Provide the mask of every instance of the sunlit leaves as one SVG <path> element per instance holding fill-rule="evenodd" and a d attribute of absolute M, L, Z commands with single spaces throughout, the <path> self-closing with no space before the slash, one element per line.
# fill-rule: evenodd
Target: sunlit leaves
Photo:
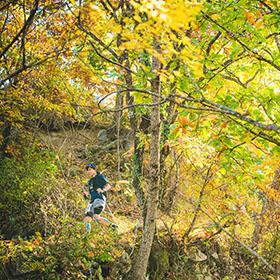
<path fill-rule="evenodd" d="M 6 50 L 5 57 L 2 57 L 1 88 L 2 86 L 2 115 L 5 121 L 11 122 L 14 125 L 38 118 L 43 114 L 50 112 L 59 117 L 67 115 L 69 117 L 74 117 L 75 113 L 70 105 L 70 100 L 73 100 L 73 96 L 79 92 L 71 90 L 70 78 L 66 70 L 71 61 L 72 65 L 78 62 L 68 58 L 72 55 L 72 46 L 77 43 L 76 37 L 79 33 L 79 40 L 83 39 L 84 35 L 77 30 L 73 29 L 75 23 L 75 19 L 72 14 L 68 12 L 60 2 L 56 1 L 46 1 L 38 6 L 33 19 L 28 26 L 26 21 L 34 6 L 35 1 L 26 1 L 21 5 L 20 1 L 11 6 L 7 5 L 7 10 L 1 11 L 2 15 L 1 20 L 3 28 L 0 39 L 2 42 L 2 51 Z M 10 106 L 11 102 L 19 103 L 19 106 Z M 26 67 L 30 71 L 24 71 Z M 21 33 L 23 29 L 25 32 Z"/>

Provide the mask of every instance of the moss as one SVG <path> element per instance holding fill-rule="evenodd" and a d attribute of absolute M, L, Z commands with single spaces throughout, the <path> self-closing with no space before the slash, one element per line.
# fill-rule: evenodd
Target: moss
<path fill-rule="evenodd" d="M 167 249 L 160 245 L 161 244 L 156 243 L 155 245 L 154 243 L 151 253 L 149 263 L 149 271 L 150 271 L 152 275 L 151 279 L 157 279 L 155 280 L 165 279 L 165 274 L 168 272 L 170 264 L 169 261 L 169 253 Z"/>

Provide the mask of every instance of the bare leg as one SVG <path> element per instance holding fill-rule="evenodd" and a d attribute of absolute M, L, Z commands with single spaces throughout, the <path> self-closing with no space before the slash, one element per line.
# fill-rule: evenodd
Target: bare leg
<path fill-rule="evenodd" d="M 87 215 L 84 219 L 84 223 L 91 223 L 92 222 L 92 218 L 88 216 Z"/>
<path fill-rule="evenodd" d="M 91 230 L 91 226 L 92 218 L 88 216 L 87 215 L 84 219 L 84 221 L 86 228 L 86 232 L 90 232 Z"/>
<path fill-rule="evenodd" d="M 112 224 L 110 221 L 103 217 L 99 215 L 95 214 L 94 217 L 96 220 L 96 221 L 101 223 L 102 224 L 107 226 Z"/>

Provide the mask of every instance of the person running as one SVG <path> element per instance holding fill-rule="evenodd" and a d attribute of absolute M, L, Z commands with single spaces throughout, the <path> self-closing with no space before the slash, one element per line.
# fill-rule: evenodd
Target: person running
<path fill-rule="evenodd" d="M 105 176 L 97 171 L 97 166 L 92 163 L 86 165 L 87 174 L 90 178 L 87 185 L 88 191 L 90 195 L 90 202 L 88 206 L 85 211 L 85 216 L 84 221 L 86 225 L 86 231 L 90 233 L 91 227 L 91 223 L 94 219 L 102 224 L 109 226 L 115 229 L 118 227 L 107 219 L 101 216 L 100 215 L 105 208 L 106 204 L 106 198 L 105 194 L 112 187 L 108 182 Z"/>

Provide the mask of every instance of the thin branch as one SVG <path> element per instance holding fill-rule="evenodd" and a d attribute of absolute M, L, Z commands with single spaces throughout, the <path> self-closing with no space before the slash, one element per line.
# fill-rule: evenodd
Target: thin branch
<path fill-rule="evenodd" d="M 106 112 L 117 112 L 132 108 L 141 107 L 147 106 L 148 107 L 152 107 L 164 104 L 165 103 L 167 99 L 163 99 L 162 101 L 156 103 L 146 104 L 135 104 L 124 107 L 119 108 L 117 109 L 113 109 L 105 110 L 100 107 L 100 102 L 106 100 L 104 99 L 110 96 L 108 95 L 104 98 L 102 98 L 102 100 L 98 102 L 98 107 L 101 111 Z M 125 93 L 127 91 L 124 91 L 121 93 Z M 114 93 L 116 93 L 115 91 Z"/>
<path fill-rule="evenodd" d="M 205 189 L 208 184 L 211 177 L 211 175 L 210 173 L 214 164 L 214 162 L 212 162 L 208 168 L 207 171 L 206 177 L 205 177 L 203 185 L 200 191 L 200 192 L 197 205 L 196 207 L 194 216 L 188 229 L 189 230 L 186 230 L 181 240 L 181 243 L 184 249 L 185 238 L 186 239 L 189 235 L 190 233 L 193 228 L 198 217 L 198 214 L 201 208 L 201 205 L 205 190 Z"/>
<path fill-rule="evenodd" d="M 209 215 L 206 210 L 204 210 L 200 208 L 200 209 L 207 217 L 211 219 L 218 228 L 221 229 L 224 233 L 230 237 L 238 244 L 242 247 L 244 248 L 258 259 L 269 268 L 272 272 L 277 273 L 277 270 L 270 265 L 266 260 L 255 251 L 245 244 L 238 240 L 235 236 L 230 233 L 222 226 Z"/>
<path fill-rule="evenodd" d="M 81 20 L 79 16 L 77 19 L 78 20 L 76 25 L 77 25 L 78 28 L 82 31 L 88 35 L 94 40 L 98 42 L 102 47 L 110 53 L 117 59 L 119 59 L 119 56 L 110 48 L 100 39 L 92 32 L 89 31 L 84 28 L 81 22 Z M 69 6 L 68 8 L 71 10 L 71 9 Z"/>
<path fill-rule="evenodd" d="M 259 2 L 264 6 L 269 9 L 269 10 L 272 14 L 274 11 L 267 3 L 261 0 L 258 0 L 258 2 Z"/>
<path fill-rule="evenodd" d="M 111 11 L 103 0 L 100 0 L 101 3 L 106 11 L 111 13 L 116 23 L 119 23 L 119 21 L 115 11 L 117 10 L 117 9 L 113 7 L 112 3 L 108 0 L 107 1 L 108 5 L 109 5 L 111 9 Z"/>
<path fill-rule="evenodd" d="M 244 88 L 248 88 L 248 84 L 255 79 L 257 75 L 260 71 L 260 70 L 259 68 L 251 78 L 249 78 L 244 84 L 240 79 L 240 78 L 235 75 L 235 74 L 228 71 L 228 73 L 232 75 L 233 76 L 235 77 L 233 77 L 224 75 L 221 75 L 221 77 L 225 79 L 230 80 L 238 84 Z"/>
<path fill-rule="evenodd" d="M 52 57 L 47 57 L 44 59 L 40 61 L 32 63 L 31 64 L 22 66 L 22 67 L 11 74 L 2 80 L 0 81 L 0 90 L 3 90 L 3 88 L 1 88 L 5 83 L 7 81 L 15 77 L 19 74 L 23 72 L 28 69 L 38 66 L 42 64 L 48 60 L 52 58 L 56 57 L 56 55 Z"/>
<path fill-rule="evenodd" d="M 218 32 L 211 41 L 210 41 L 206 50 L 206 55 L 209 56 L 212 45 L 218 40 L 221 35 L 221 33 L 219 30 Z M 203 71 L 204 73 L 208 73 L 209 69 L 207 69 L 206 64 L 205 62 L 203 66 Z"/>
<path fill-rule="evenodd" d="M 273 131 L 278 132 L 276 133 L 280 134 L 280 127 L 274 123 L 269 125 L 265 125 L 246 117 L 246 116 L 239 113 L 229 108 L 215 103 L 205 99 L 204 101 L 203 99 L 203 103 L 205 103 L 216 108 L 220 109 L 223 113 L 237 117 L 237 118 L 255 126 L 264 130 Z"/>
<path fill-rule="evenodd" d="M 239 61 L 240 60 L 246 57 L 247 56 L 249 55 L 241 56 L 243 55 L 243 51 L 236 60 L 227 60 L 225 63 L 224 62 L 222 66 L 224 67 L 222 68 L 216 73 L 211 77 L 210 78 L 208 81 L 208 83 L 213 79 L 220 73 L 226 69 L 232 64 Z"/>
<path fill-rule="evenodd" d="M 117 62 L 115 62 L 104 56 L 100 53 L 94 45 L 92 41 L 90 41 L 90 43 L 98 56 L 99 56 L 103 59 L 110 63 L 118 66 L 123 68 L 129 72 L 132 73 L 137 74 L 131 70 L 125 66 L 124 66 L 121 64 Z"/>
<path fill-rule="evenodd" d="M 247 88 L 247 86 L 240 81 L 242 80 L 238 79 L 240 78 L 234 75 L 234 77 L 228 76 L 221 74 L 221 77 L 228 80 L 232 81 L 236 83 L 244 88 Z M 232 74 L 234 73 L 229 73 Z"/>
<path fill-rule="evenodd" d="M 20 49 L 22 50 L 22 66 L 24 67 L 26 63 L 26 55 L 25 42 L 25 38 L 27 34 L 28 28 L 25 28 L 22 35 L 21 41 L 21 45 Z M 23 3 L 23 10 L 24 20 L 24 24 L 26 24 L 26 14 L 25 3 Z"/>
<path fill-rule="evenodd" d="M 21 30 L 18 33 L 13 39 L 4 49 L 0 55 L 0 60 L 12 46 L 19 38 L 23 32 L 24 33 L 27 30 L 32 23 L 34 19 L 36 13 L 38 9 L 39 3 L 40 0 L 35 0 L 33 9 L 32 9 L 28 18 Z"/>
<path fill-rule="evenodd" d="M 203 15 L 205 19 L 206 19 L 213 23 L 219 27 L 224 31 L 232 38 L 237 42 L 246 50 L 251 53 L 255 55 L 256 59 L 263 61 L 269 64 L 273 67 L 279 71 L 280 71 L 280 66 L 276 65 L 273 61 L 270 60 L 265 58 L 255 51 L 252 50 L 245 44 L 240 40 L 238 38 L 236 34 L 228 30 L 223 26 L 220 24 L 215 20 L 214 20 L 209 16 L 202 12 Z"/>
<path fill-rule="evenodd" d="M 185 70 L 191 79 L 198 93 L 202 96 L 202 100 L 199 102 L 203 105 L 208 104 L 206 105 L 212 106 L 219 109 L 221 113 L 234 116 L 238 118 L 239 119 L 251 124 L 264 130 L 273 131 L 278 132 L 276 133 L 280 134 L 280 127 L 274 123 L 269 125 L 265 125 L 246 117 L 246 116 L 225 106 L 220 105 L 213 102 L 204 98 L 203 94 L 199 87 L 192 77 L 190 73 L 187 69 L 185 65 L 184 66 Z"/>
<path fill-rule="evenodd" d="M 183 108 L 190 109 L 198 110 L 209 111 L 220 113 L 236 117 L 237 118 L 255 126 L 264 130 L 273 131 L 274 131 L 278 134 L 280 134 L 280 127 L 274 123 L 269 125 L 262 124 L 249 118 L 244 115 L 225 106 L 217 104 L 203 97 L 201 99 L 187 98 L 182 96 L 174 95 L 175 96 L 183 100 L 191 102 L 199 103 L 204 106 L 208 106 L 208 108 L 206 107 L 186 106 L 180 103 L 174 102 L 178 105 Z M 140 92 L 154 96 L 160 97 L 160 96 L 150 91 L 131 88 L 125 88 L 124 90 L 113 92 L 106 96 L 101 99 L 99 103 L 100 103 L 105 99 L 111 95 L 119 92 L 122 93 L 128 91 Z M 193 81 L 198 92 L 203 96 L 203 95 L 197 84 L 196 84 L 194 80 Z M 167 97 L 163 99 L 169 101 L 175 102 L 174 101 L 173 99 Z M 162 95 L 161 98 L 163 98 Z"/>
<path fill-rule="evenodd" d="M 248 142 L 242 142 L 229 149 L 230 153 L 234 151 L 233 150 L 247 143 Z M 250 141 L 251 141 L 255 140 L 258 136 L 259 135 L 254 135 L 256 136 L 252 137 Z"/>
<path fill-rule="evenodd" d="M 13 1 L 9 1 L 8 3 L 4 3 L 6 4 L 0 8 L 0 12 L 1 12 L 10 6 L 10 4 L 12 4 L 16 2 L 18 0 L 11 0 Z"/>
<path fill-rule="evenodd" d="M 260 105 L 264 111 L 267 117 L 274 123 L 277 122 L 272 118 L 273 117 L 269 115 L 267 110 L 263 104 L 261 102 Z"/>
<path fill-rule="evenodd" d="M 9 12 L 8 10 L 4 21 L 1 29 L 1 35 L 2 35 L 5 29 L 5 27 L 8 21 L 9 17 Z"/>
<path fill-rule="evenodd" d="M 264 139 L 279 146 L 280 146 L 280 142 L 272 137 L 263 132 L 254 132 L 254 131 L 230 116 L 227 111 L 225 111 L 217 109 L 204 107 L 190 106 L 184 105 L 169 98 L 166 98 L 159 104 L 163 104 L 167 101 L 171 101 L 175 103 L 178 107 L 196 111 L 206 111 L 216 113 L 227 114 L 230 119 L 237 123 L 245 129 L 249 131 L 251 133 L 256 136 Z M 154 106 L 158 105 L 158 103 L 156 104 L 137 104 L 120 108 L 116 110 L 107 110 L 101 109 L 102 111 L 91 115 L 92 117 L 103 113 L 116 112 L 121 111 L 135 107 Z M 145 93 L 153 95 L 150 92 L 143 90 L 126 89 L 121 92 L 125 92 L 129 90 L 132 91 L 136 91 L 144 93 Z M 92 108 L 92 106 L 88 106 L 76 104 L 71 104 L 74 106 L 86 108 Z M 111 95 L 118 92 L 113 92 L 106 96 L 102 101 Z M 200 100 L 192 100 L 192 101 L 200 103 L 202 101 Z"/>
<path fill-rule="evenodd" d="M 192 80 L 193 84 L 195 87 L 197 91 L 202 97 L 204 100 L 204 96 L 202 92 L 192 76 L 191 75 L 189 71 L 185 65 L 183 66 L 190 79 Z"/>
<path fill-rule="evenodd" d="M 262 138 L 279 146 L 280 146 L 280 142 L 275 139 L 272 137 L 263 132 L 258 132 L 258 133 L 249 128 L 243 124 L 241 123 L 237 120 L 229 116 L 228 117 L 228 118 L 235 122 L 240 126 L 244 128 L 244 129 L 248 131 L 252 134 L 258 137 Z"/>
<path fill-rule="evenodd" d="M 254 80 L 260 71 L 260 69 L 258 69 L 255 73 L 252 78 L 249 78 L 245 83 L 246 88 L 250 82 Z"/>
<path fill-rule="evenodd" d="M 273 33 L 272 33 L 265 38 L 268 39 L 271 37 L 274 37 L 276 35 L 280 35 L 280 33 L 279 32 L 275 32 Z"/>

